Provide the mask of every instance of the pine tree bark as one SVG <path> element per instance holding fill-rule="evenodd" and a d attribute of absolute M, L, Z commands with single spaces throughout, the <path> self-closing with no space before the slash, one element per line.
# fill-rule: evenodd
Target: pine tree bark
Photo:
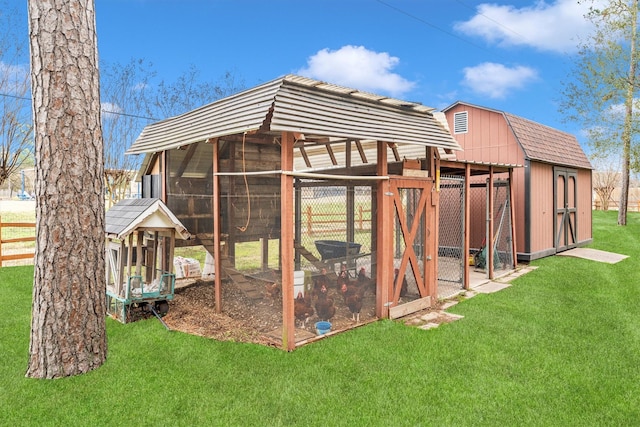
<path fill-rule="evenodd" d="M 26 377 L 55 378 L 81 374 L 101 366 L 106 359 L 107 349 L 105 326 L 105 295 L 103 163 L 103 144 L 101 131 L 98 63 L 94 0 L 28 0 L 31 55 L 31 72 L 36 164 L 36 247 L 30 349 Z"/>

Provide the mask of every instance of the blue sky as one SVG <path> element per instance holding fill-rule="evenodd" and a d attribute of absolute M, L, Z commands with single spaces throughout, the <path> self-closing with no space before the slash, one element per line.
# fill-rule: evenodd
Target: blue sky
<path fill-rule="evenodd" d="M 568 80 L 579 37 L 584 37 L 589 29 L 583 17 L 586 9 L 574 0 L 494 0 L 490 2 L 470 0 L 246 0 L 95 0 L 99 54 L 102 61 L 126 63 L 133 58 L 141 58 L 151 62 L 161 78 L 171 82 L 193 64 L 202 74 L 203 79 L 216 81 L 229 70 L 242 79 L 246 87 L 252 87 L 286 74 L 294 73 L 366 91 L 416 102 L 441 109 L 459 100 L 512 113 L 574 134 L 582 143 L 583 137 L 575 125 L 563 123 L 558 107 L 562 83 Z M 17 5 L 26 11 L 26 1 L 11 0 Z"/>

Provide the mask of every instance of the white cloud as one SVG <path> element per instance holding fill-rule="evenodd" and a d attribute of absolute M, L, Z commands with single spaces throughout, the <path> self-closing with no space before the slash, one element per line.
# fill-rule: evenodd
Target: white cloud
<path fill-rule="evenodd" d="M 530 46 L 542 51 L 550 51 L 564 53 L 574 51 L 580 38 L 584 38 L 591 31 L 592 26 L 584 17 L 588 10 L 589 4 L 579 3 L 575 0 L 557 0 L 552 2 L 536 1 L 533 6 L 518 8 L 508 5 L 501 5 L 485 3 L 478 6 L 476 15 L 468 21 L 455 24 L 455 28 L 469 36 L 480 37 L 488 42 L 506 47 L 511 46 Z"/>
<path fill-rule="evenodd" d="M 110 119 L 114 118 L 118 115 L 123 112 L 122 108 L 116 104 L 108 102 L 102 102 L 101 105 L 101 111 L 103 119 Z"/>
<path fill-rule="evenodd" d="M 337 50 L 322 49 L 307 59 L 307 66 L 297 71 L 299 75 L 325 81 L 368 92 L 389 94 L 394 97 L 399 97 L 413 89 L 416 84 L 391 71 L 399 64 L 399 58 L 391 56 L 385 52 L 381 53 L 369 50 L 362 46 L 356 46 L 346 45 Z"/>
<path fill-rule="evenodd" d="M 523 66 L 518 66 L 510 68 L 500 64 L 487 62 L 473 67 L 468 67 L 464 68 L 464 79 L 462 83 L 475 92 L 490 98 L 504 98 L 510 91 L 519 89 L 538 78 L 537 71 L 531 68 Z"/>
<path fill-rule="evenodd" d="M 30 80 L 29 67 L 20 65 L 12 65 L 0 61 L 0 90 L 1 92 L 19 96 L 23 96 L 29 87 Z"/>

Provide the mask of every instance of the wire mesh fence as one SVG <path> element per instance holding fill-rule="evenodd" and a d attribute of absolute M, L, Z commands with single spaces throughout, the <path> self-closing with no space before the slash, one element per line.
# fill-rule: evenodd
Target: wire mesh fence
<path fill-rule="evenodd" d="M 439 228 L 438 257 L 438 296 L 443 299 L 456 294 L 463 289 L 464 265 L 466 258 L 464 251 L 464 198 L 465 182 L 464 177 L 450 176 L 442 176 L 440 186 L 440 205 Z"/>
<path fill-rule="evenodd" d="M 337 184 L 308 180 L 299 180 L 297 184 L 296 242 L 318 259 L 333 265 L 338 268 L 337 264 L 347 263 L 350 271 L 364 267 L 369 273 L 371 269 L 372 235 L 372 201 L 373 194 L 371 186 L 364 185 L 358 186 Z M 300 256 L 296 261 L 302 270 L 315 268 L 312 260 Z"/>

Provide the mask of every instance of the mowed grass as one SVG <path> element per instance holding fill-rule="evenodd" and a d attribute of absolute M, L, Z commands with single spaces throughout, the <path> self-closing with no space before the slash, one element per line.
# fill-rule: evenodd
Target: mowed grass
<path fill-rule="evenodd" d="M 616 226 L 616 212 L 594 212 L 594 247 L 631 256 L 614 265 L 556 255 L 533 263 L 540 268 L 519 278 L 505 291 L 466 299 L 448 311 L 464 315 L 464 319 L 427 331 L 385 319 L 289 352 L 256 345 L 214 341 L 167 330 L 155 319 L 124 325 L 107 319 L 109 350 L 107 363 L 95 371 L 77 377 L 54 380 L 39 380 L 24 378 L 28 357 L 32 267 L 0 268 L 0 298 L 3 310 L 0 323 L 0 425 L 15 426 L 105 426 L 200 425 L 223 426 L 450 426 L 569 426 L 638 425 L 640 414 L 640 266 L 637 256 L 640 234 L 640 215 L 630 212 L 628 227 Z"/>

